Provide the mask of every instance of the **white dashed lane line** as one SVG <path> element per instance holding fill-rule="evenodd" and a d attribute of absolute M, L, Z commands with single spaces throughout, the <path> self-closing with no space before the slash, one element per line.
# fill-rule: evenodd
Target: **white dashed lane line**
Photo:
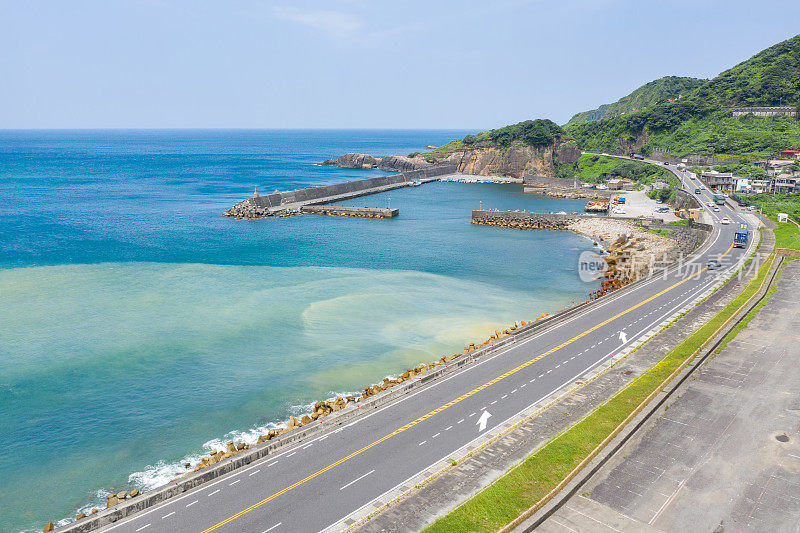
<path fill-rule="evenodd" d="M 221 489 L 218 489 L 208 494 L 208 497 L 210 497 L 217 493 L 219 493 Z"/>
<path fill-rule="evenodd" d="M 151 524 L 149 523 L 135 530 L 136 532 L 140 531 L 150 526 Z"/>
<path fill-rule="evenodd" d="M 507 398 L 508 395 L 504 395 L 500 398 L 503 399 Z"/>
<path fill-rule="evenodd" d="M 314 443 L 309 443 L 309 444 L 303 447 L 302 449 L 306 449 L 312 446 L 313 446 Z"/>
<path fill-rule="evenodd" d="M 441 434 L 442 433 L 437 433 L 433 435 L 432 438 L 435 438 Z"/>
<path fill-rule="evenodd" d="M 464 422 L 465 419 L 461 419 L 456 423 L 460 423 L 459 424 L 463 422 Z"/>
<path fill-rule="evenodd" d="M 341 487 L 340 490 L 343 490 L 357 482 L 366 477 L 375 471 L 374 469 L 359 477 L 347 484 Z"/>
<path fill-rule="evenodd" d="M 267 467 L 270 467 L 278 463 L 280 461 L 275 461 L 267 465 Z"/>
<path fill-rule="evenodd" d="M 198 501 L 199 500 L 194 500 L 194 501 L 186 505 L 187 508 L 191 506 L 192 505 L 196 504 Z"/>
<path fill-rule="evenodd" d="M 490 405 L 492 405 L 496 404 L 498 400 L 495 400 L 491 402 Z"/>
<path fill-rule="evenodd" d="M 286 456 L 287 458 L 292 456 L 293 455 L 297 453 L 296 451 L 295 451 L 291 453 Z"/>
<path fill-rule="evenodd" d="M 241 479 L 237 479 L 239 480 L 236 480 L 229 484 L 229 486 L 235 485 L 237 483 L 241 481 Z"/>
<path fill-rule="evenodd" d="M 174 511 L 172 512 L 171 512 L 166 515 L 162 516 L 162 519 L 165 519 L 175 514 L 176 512 Z"/>
<path fill-rule="evenodd" d="M 448 426 L 446 429 L 445 427 L 445 431 L 447 431 L 451 429 L 452 429 L 453 426 L 451 425 L 452 426 Z"/>
<path fill-rule="evenodd" d="M 259 469 L 257 470 L 256 470 L 250 473 L 249 476 L 252 476 L 260 472 L 260 469 Z"/>
<path fill-rule="evenodd" d="M 424 445 L 427 441 L 428 440 L 426 440 L 425 440 L 421 442 L 417 445 L 420 446 Z"/>
<path fill-rule="evenodd" d="M 475 416 L 477 414 L 474 412 L 470 414 L 469 417 Z"/>
<path fill-rule="evenodd" d="M 267 533 L 271 531 L 281 525 L 282 523 L 278 522 L 280 523 L 278 523 L 264 531 L 263 533 Z"/>

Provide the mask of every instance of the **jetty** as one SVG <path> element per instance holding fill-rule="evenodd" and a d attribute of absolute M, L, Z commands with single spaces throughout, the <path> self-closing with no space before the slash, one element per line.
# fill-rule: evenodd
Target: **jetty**
<path fill-rule="evenodd" d="M 379 208 L 361 207 L 330 205 L 308 205 L 300 208 L 301 213 L 305 213 L 322 215 L 351 217 L 368 218 L 391 218 L 396 217 L 399 213 L 399 209 L 395 208 Z"/>
<path fill-rule="evenodd" d="M 276 216 L 284 216 L 299 214 L 309 206 L 319 206 L 363 196 L 384 192 L 409 186 L 417 182 L 421 184 L 437 181 L 443 176 L 455 173 L 456 167 L 451 164 L 442 164 L 392 175 L 345 182 L 341 183 L 262 195 L 255 194 L 251 197 L 238 203 L 223 213 L 224 216 L 239 219 L 253 219 Z M 379 217 L 371 216 L 366 218 L 391 218 L 399 212 L 395 209 L 390 217 L 383 216 Z M 331 214 L 333 213 L 306 209 L 306 211 L 322 214 Z M 363 215 L 370 213 L 360 208 Z M 341 216 L 359 216 L 354 213 Z"/>

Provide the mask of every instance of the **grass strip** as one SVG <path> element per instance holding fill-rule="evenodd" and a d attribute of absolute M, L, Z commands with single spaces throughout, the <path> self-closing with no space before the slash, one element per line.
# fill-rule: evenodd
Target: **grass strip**
<path fill-rule="evenodd" d="M 460 531 L 481 532 L 496 531 L 510 523 L 538 502 L 549 496 L 569 476 L 574 475 L 576 468 L 599 451 L 600 445 L 621 429 L 620 425 L 642 408 L 656 392 L 665 386 L 718 332 L 761 288 L 772 265 L 772 259 L 761 266 L 757 276 L 747 284 L 744 290 L 708 322 L 683 341 L 650 369 L 574 425 L 552 439 L 541 448 L 476 495 L 425 529 L 429 533 Z"/>

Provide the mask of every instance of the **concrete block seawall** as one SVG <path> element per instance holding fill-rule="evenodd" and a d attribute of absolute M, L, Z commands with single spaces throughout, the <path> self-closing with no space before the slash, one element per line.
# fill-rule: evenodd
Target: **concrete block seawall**
<path fill-rule="evenodd" d="M 581 215 L 559 214 L 545 214 L 521 212 L 497 211 L 488 211 L 474 210 L 472 213 L 472 223 L 475 224 L 525 229 L 536 229 L 569 230 L 572 223 L 582 216 Z"/>
<path fill-rule="evenodd" d="M 358 207 L 331 205 L 309 205 L 301 207 L 301 212 L 305 213 L 334 216 L 354 217 L 363 218 L 393 218 L 399 214 L 399 209 L 395 208 L 380 208 Z"/>

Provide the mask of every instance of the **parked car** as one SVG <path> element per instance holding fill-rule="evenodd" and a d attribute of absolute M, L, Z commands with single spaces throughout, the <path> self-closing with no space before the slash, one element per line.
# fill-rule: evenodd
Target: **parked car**
<path fill-rule="evenodd" d="M 663 165 L 665 166 L 668 166 L 669 164 L 669 163 L 665 161 L 664 163 L 663 161 Z"/>
<path fill-rule="evenodd" d="M 724 225 L 727 225 L 731 223 L 731 220 L 726 216 L 722 218 L 720 222 Z"/>
<path fill-rule="evenodd" d="M 713 210 L 714 212 L 718 212 L 720 211 L 719 207 L 715 206 L 713 206 Z"/>

